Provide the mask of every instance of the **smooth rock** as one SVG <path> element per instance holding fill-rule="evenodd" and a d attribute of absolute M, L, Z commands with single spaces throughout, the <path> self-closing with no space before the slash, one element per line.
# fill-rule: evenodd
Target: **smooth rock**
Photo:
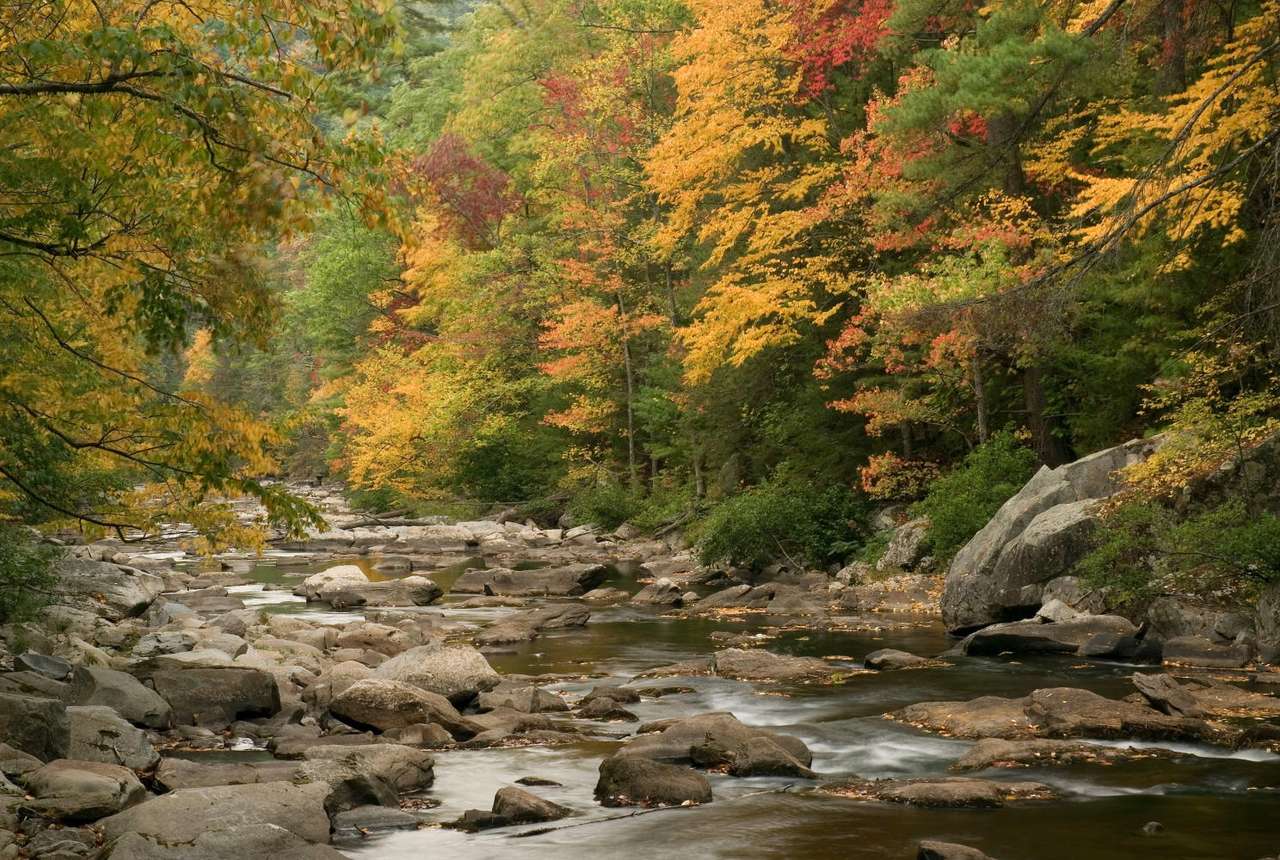
<path fill-rule="evenodd" d="M 691 768 L 662 763 L 634 755 L 608 757 L 600 765 L 595 797 L 604 806 L 612 807 L 636 805 L 645 806 L 665 806 L 707 803 L 712 801 L 711 787 L 706 777 Z"/>

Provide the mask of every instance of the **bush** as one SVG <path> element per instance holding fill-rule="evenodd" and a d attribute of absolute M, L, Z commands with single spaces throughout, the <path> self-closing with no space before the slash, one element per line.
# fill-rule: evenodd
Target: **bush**
<path fill-rule="evenodd" d="M 52 591 L 55 580 L 53 565 L 62 555 L 61 548 L 37 542 L 29 530 L 15 525 L 0 523 L 0 624 L 28 620 L 52 600 Z"/>
<path fill-rule="evenodd" d="M 818 565 L 845 559 L 860 547 L 865 533 L 864 524 L 868 515 L 867 504 L 847 488 L 835 485 L 824 489 L 767 482 L 724 501 L 711 512 L 697 528 L 697 552 L 703 564 L 723 562 L 757 569 L 781 557 L 787 556 Z"/>
<path fill-rule="evenodd" d="M 1251 514 L 1241 500 L 1231 500 L 1179 520 L 1169 509 L 1154 501 L 1133 500 L 1106 513 L 1096 534 L 1092 551 L 1080 562 L 1077 570 L 1089 586 L 1106 590 L 1116 605 L 1140 605 L 1163 593 L 1174 592 L 1250 600 L 1260 586 L 1280 580 L 1280 517 L 1269 513 Z"/>
<path fill-rule="evenodd" d="M 637 498 L 627 489 L 615 482 L 591 487 L 580 492 L 569 502 L 568 511 L 579 524 L 591 523 L 603 529 L 613 529 L 629 519 L 638 508 Z"/>
<path fill-rule="evenodd" d="M 924 499 L 912 507 L 915 512 L 930 518 L 929 540 L 934 554 L 944 564 L 987 523 L 1003 504 L 1022 487 L 1035 471 L 1036 459 L 1034 453 L 1019 444 L 1010 433 L 1001 433 L 970 452 L 959 466 L 933 483 Z"/>

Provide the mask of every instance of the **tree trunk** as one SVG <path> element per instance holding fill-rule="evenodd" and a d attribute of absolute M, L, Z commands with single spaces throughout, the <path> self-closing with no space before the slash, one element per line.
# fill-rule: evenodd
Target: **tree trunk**
<path fill-rule="evenodd" d="M 1022 376 L 1028 427 L 1031 433 L 1035 450 L 1041 462 L 1053 468 L 1067 461 L 1067 453 L 1062 442 L 1053 432 L 1053 423 L 1046 414 L 1046 400 L 1043 382 L 1043 370 L 1036 365 L 1025 369 Z"/>
<path fill-rule="evenodd" d="M 976 351 L 971 359 L 972 381 L 976 407 L 978 440 L 979 444 L 983 444 L 989 439 L 990 433 L 988 408 L 985 387 L 985 381 L 979 356 Z"/>
<path fill-rule="evenodd" d="M 623 330 L 622 349 L 624 366 L 626 409 L 628 465 L 630 484 L 633 489 L 639 489 L 639 479 L 636 455 L 634 415 L 634 385 L 632 363 L 628 337 L 626 331 L 626 311 L 620 293 L 617 298 Z"/>
<path fill-rule="evenodd" d="M 1161 63 L 1157 73 L 1155 87 L 1157 95 L 1168 95 L 1180 92 L 1186 88 L 1186 47 L 1184 13 L 1184 0 L 1162 0 L 1160 10 L 1163 28 L 1162 51 Z"/>
<path fill-rule="evenodd" d="M 1026 180 L 1020 154 L 1018 136 L 1018 119 L 1012 112 L 1004 111 L 988 120 L 988 138 L 991 145 L 996 148 L 1003 163 L 1002 186 L 1005 193 L 1012 196 L 1023 196 L 1026 192 Z"/>
<path fill-rule="evenodd" d="M 693 471 L 694 480 L 695 498 L 700 499 L 704 498 L 706 494 L 706 484 L 703 460 L 703 453 L 700 447 L 694 442 L 692 446 L 691 457 L 691 463 Z"/>

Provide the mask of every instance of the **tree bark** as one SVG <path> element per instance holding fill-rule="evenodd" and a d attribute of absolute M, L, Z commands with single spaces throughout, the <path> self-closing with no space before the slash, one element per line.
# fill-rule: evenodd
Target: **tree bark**
<path fill-rule="evenodd" d="M 1161 64 L 1157 72 L 1155 87 L 1157 95 L 1169 95 L 1183 91 L 1186 86 L 1186 46 L 1184 13 L 1184 0 L 1162 0 L 1160 7 L 1163 31 Z"/>
<path fill-rule="evenodd" d="M 988 120 L 989 141 L 996 149 L 1003 164 L 1002 187 L 1005 193 L 1012 196 L 1021 196 L 1025 194 L 1027 185 L 1017 137 L 1018 129 L 1018 119 L 1011 111 L 1003 111 Z"/>
<path fill-rule="evenodd" d="M 1036 365 L 1025 369 L 1022 377 L 1028 427 L 1031 433 L 1035 450 L 1042 464 L 1055 467 L 1067 461 L 1067 454 L 1065 446 L 1053 431 L 1053 423 L 1046 413 L 1046 398 L 1044 389 L 1042 369 Z"/>
<path fill-rule="evenodd" d="M 978 440 L 979 444 L 985 443 L 990 437 L 989 416 L 985 386 L 985 381 L 979 355 L 975 352 L 971 360 L 972 380 L 976 407 Z"/>
<path fill-rule="evenodd" d="M 639 480 L 636 453 L 634 415 L 634 386 L 632 362 L 626 327 L 626 311 L 620 293 L 617 298 L 623 330 L 622 341 L 622 350 L 624 367 L 628 458 L 630 484 L 633 489 L 639 489 Z"/>

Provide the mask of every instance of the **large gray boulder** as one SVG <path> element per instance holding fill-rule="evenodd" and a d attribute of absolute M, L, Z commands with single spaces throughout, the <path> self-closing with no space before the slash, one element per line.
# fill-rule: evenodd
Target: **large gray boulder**
<path fill-rule="evenodd" d="M 440 599 L 444 592 L 434 581 L 422 576 L 413 575 L 402 578 L 341 587 L 331 586 L 322 590 L 320 597 L 336 609 L 347 609 L 363 607 L 396 607 L 427 606 Z"/>
<path fill-rule="evenodd" d="M 25 775 L 22 783 L 35 800 L 28 805 L 43 816 L 67 823 L 87 823 L 117 813 L 146 799 L 148 794 L 133 772 L 125 767 L 98 762 L 59 759 Z"/>
<path fill-rule="evenodd" d="M 55 590 L 73 605 L 93 608 L 101 616 L 113 621 L 141 615 L 162 592 L 165 583 L 161 577 L 132 568 L 99 561 L 80 559 L 65 559 L 55 564 L 54 571 L 57 576 Z"/>
<path fill-rule="evenodd" d="M 123 766 L 135 770 L 148 770 L 159 761 L 159 755 L 153 747 L 144 731 L 132 725 L 108 706 L 74 706 L 66 709 L 70 725 L 70 738 L 68 758 L 89 762 L 99 762 Z"/>
<path fill-rule="evenodd" d="M 704 775 L 690 768 L 656 761 L 638 756 L 615 756 L 603 760 L 599 769 L 599 777 L 595 790 L 595 797 L 602 805 L 613 807 L 633 805 L 648 806 L 673 806 L 712 802 L 711 784 Z"/>
<path fill-rule="evenodd" d="M 1115 472 L 1145 459 L 1157 447 L 1153 440 L 1134 440 L 1053 469 L 1042 467 L 956 555 L 947 574 L 941 604 L 944 622 L 953 633 L 966 633 L 983 626 L 1030 615 L 1042 604 L 1044 584 L 1067 573 L 1089 549 L 1089 538 L 1095 526 L 1098 503 L 1120 488 Z"/>
<path fill-rule="evenodd" d="M 1057 622 L 1045 622 L 1037 619 L 991 625 L 972 634 L 964 643 L 964 653 L 973 656 L 991 656 L 1006 652 L 1018 654 L 1074 654 L 1101 634 L 1121 638 L 1135 636 L 1138 630 L 1132 623 L 1123 617 L 1112 615 L 1078 615 L 1068 620 Z"/>
<path fill-rule="evenodd" d="M 162 759 L 155 772 L 155 783 L 169 792 L 180 789 L 232 785 L 240 785 L 282 781 L 291 781 L 297 776 L 298 766 L 296 762 L 282 761 L 247 762 L 223 762 L 203 763 L 186 759 L 166 757 Z"/>
<path fill-rule="evenodd" d="M 447 645 L 432 643 L 407 650 L 381 664 L 371 675 L 376 678 L 405 683 L 445 697 L 460 707 L 481 693 L 493 689 L 502 680 L 479 651 L 469 645 Z"/>
<path fill-rule="evenodd" d="M 927 545 L 927 540 L 930 523 L 928 517 L 920 517 L 906 522 L 896 527 L 884 552 L 876 563 L 876 570 L 882 572 L 897 569 L 907 571 L 912 570 L 924 558 Z"/>
<path fill-rule="evenodd" d="M 459 740 L 469 739 L 479 732 L 480 728 L 474 721 L 459 714 L 446 697 L 409 684 L 386 679 L 367 679 L 356 682 L 334 698 L 329 710 L 337 717 L 358 728 L 370 728 L 380 731 L 405 728 L 419 724 L 434 723 L 443 727 Z"/>
<path fill-rule="evenodd" d="M 126 833 L 108 846 L 100 856 L 102 860 L 226 860 L 231 857 L 237 860 L 344 860 L 345 856 L 328 845 L 310 843 L 284 827 L 275 824 L 253 823 L 224 828 L 215 820 L 210 821 L 208 829 L 195 835 L 190 841 L 171 843 L 155 836 L 136 833 Z"/>
<path fill-rule="evenodd" d="M 486 594 L 500 596 L 578 596 L 600 586 L 607 578 L 608 570 L 604 565 L 583 563 L 552 568 L 518 571 L 501 568 L 467 571 L 457 578 L 450 592 L 462 594 Z"/>
<path fill-rule="evenodd" d="M 303 841 L 314 843 L 328 843 L 330 823 L 323 803 L 330 790 L 327 785 L 316 783 L 298 785 L 288 782 L 273 782 L 262 784 L 183 789 L 160 796 L 102 820 L 100 826 L 107 841 L 111 842 L 129 834 L 135 834 L 148 840 L 171 846 L 193 843 L 215 831 L 235 831 L 245 828 L 272 825 L 287 830 Z"/>
<path fill-rule="evenodd" d="M 127 673 L 101 667 L 81 666 L 74 670 L 70 683 L 69 702 L 76 705 L 96 705 L 109 707 L 134 724 L 155 729 L 168 729 L 172 724 L 172 710 L 167 702 L 155 692 Z"/>
<path fill-rule="evenodd" d="M 361 587 L 369 584 L 370 580 L 361 568 L 355 565 L 348 564 L 333 567 L 308 577 L 294 589 L 294 594 L 305 597 L 308 601 L 319 600 L 327 600 L 327 593 L 341 591 L 345 589 Z"/>
<path fill-rule="evenodd" d="M 735 776 L 793 776 L 812 779 L 812 754 L 805 744 L 798 738 L 744 725 L 729 713 L 710 713 L 676 721 L 661 731 L 637 735 L 620 750 L 618 756 L 636 756 L 662 762 L 690 765 L 724 771 Z"/>
<path fill-rule="evenodd" d="M 275 677 L 266 671 L 250 667 L 230 666 L 197 666 L 189 668 L 157 670 L 150 673 L 148 679 L 156 691 L 171 706 L 174 723 L 178 725 L 226 726 L 237 720 L 275 716 L 281 709 L 280 692 Z"/>
<path fill-rule="evenodd" d="M 0 692 L 0 742 L 7 744 L 20 751 L 45 761 L 66 757 L 70 742 L 70 727 L 65 704 L 60 700 Z"/>

